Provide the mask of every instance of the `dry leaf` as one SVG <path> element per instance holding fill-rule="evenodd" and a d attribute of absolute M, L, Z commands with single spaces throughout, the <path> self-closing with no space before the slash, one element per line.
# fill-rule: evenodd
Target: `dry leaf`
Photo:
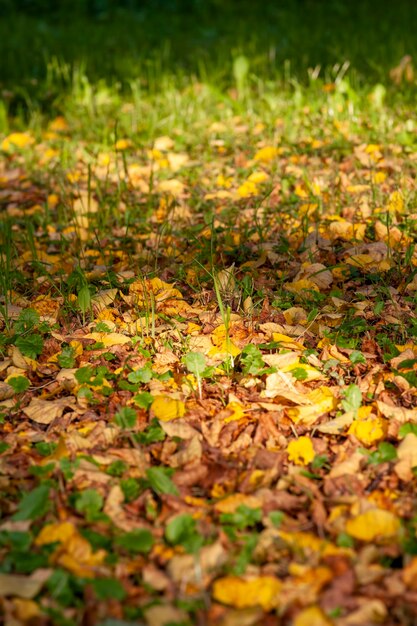
<path fill-rule="evenodd" d="M 23 411 L 28 418 L 40 424 L 49 425 L 56 419 L 62 416 L 63 413 L 66 408 L 73 408 L 76 403 L 75 398 L 71 397 L 66 398 L 60 398 L 56 400 L 44 400 L 37 398 L 33 398 L 28 406 L 22 409 Z"/>

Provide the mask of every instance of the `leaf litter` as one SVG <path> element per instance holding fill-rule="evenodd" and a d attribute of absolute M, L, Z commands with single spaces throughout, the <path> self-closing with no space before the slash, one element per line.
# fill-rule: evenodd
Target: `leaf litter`
<path fill-rule="evenodd" d="M 414 624 L 417 612 L 416 470 L 417 466 L 416 370 L 417 366 L 415 152 L 398 138 L 408 121 L 397 115 L 397 141 L 388 128 L 378 144 L 370 131 L 366 109 L 354 120 L 339 102 L 337 91 L 325 90 L 322 112 L 304 109 L 304 122 L 276 118 L 273 125 L 236 115 L 206 120 L 187 132 L 175 130 L 144 145 L 134 136 L 119 137 L 112 147 L 77 138 L 74 119 L 56 118 L 41 132 L 12 132 L 1 140 L 2 256 L 0 442 L 0 604 L 6 624 L 206 624 L 285 625 Z M 336 101 L 342 108 L 339 120 L 325 114 Z"/>

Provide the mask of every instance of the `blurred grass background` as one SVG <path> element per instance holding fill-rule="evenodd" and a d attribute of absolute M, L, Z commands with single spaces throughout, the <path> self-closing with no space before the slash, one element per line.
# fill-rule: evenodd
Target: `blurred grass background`
<path fill-rule="evenodd" d="M 357 85 L 374 83 L 390 84 L 389 71 L 406 54 L 417 57 L 417 3 L 412 0 L 387 1 L 363 0 L 281 0 L 258 2 L 250 0 L 32 0 L 0 0 L 0 89 L 11 110 L 35 101 L 43 108 L 53 106 L 59 93 L 73 83 L 75 70 L 93 84 L 103 80 L 122 90 L 138 79 L 143 89 L 158 91 L 163 74 L 185 82 L 191 77 L 225 88 L 233 85 L 233 59 L 243 54 L 249 61 L 252 78 L 282 82 L 292 79 L 308 84 L 310 68 L 320 68 L 320 79 L 331 82 L 341 63 L 348 62 L 350 77 Z"/>

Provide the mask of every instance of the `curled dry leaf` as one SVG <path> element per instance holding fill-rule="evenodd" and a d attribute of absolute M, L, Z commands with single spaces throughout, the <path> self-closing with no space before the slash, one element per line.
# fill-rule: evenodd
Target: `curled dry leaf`
<path fill-rule="evenodd" d="M 62 416 L 63 413 L 66 408 L 73 408 L 76 403 L 75 398 L 71 397 L 66 398 L 61 398 L 54 400 L 44 400 L 37 398 L 33 398 L 28 406 L 23 409 L 23 411 L 28 418 L 40 424 L 49 425 L 56 419 Z"/>

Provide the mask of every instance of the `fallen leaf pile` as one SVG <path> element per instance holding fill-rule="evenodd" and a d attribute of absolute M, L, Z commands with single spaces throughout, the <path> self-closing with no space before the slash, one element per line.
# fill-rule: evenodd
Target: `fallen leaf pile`
<path fill-rule="evenodd" d="M 12 132 L 0 140 L 1 251 L 0 471 L 0 607 L 5 625 L 96 624 L 260 626 L 341 626 L 415 624 L 417 619 L 417 357 L 416 144 L 410 137 L 411 121 L 403 110 L 380 113 L 365 109 L 356 115 L 336 88 L 325 88 L 320 111 L 305 106 L 284 119 L 265 120 L 224 108 L 147 142 L 127 130 L 111 144 L 81 136 L 76 117 L 57 117 L 39 131 Z"/>

